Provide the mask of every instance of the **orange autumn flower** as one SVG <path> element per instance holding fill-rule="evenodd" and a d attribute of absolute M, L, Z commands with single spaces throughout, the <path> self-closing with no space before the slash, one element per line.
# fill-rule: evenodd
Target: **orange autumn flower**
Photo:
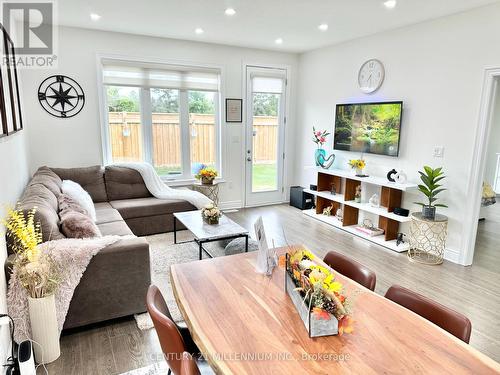
<path fill-rule="evenodd" d="M 326 311 L 320 308 L 316 307 L 314 307 L 312 311 L 312 312 L 318 319 L 325 320 L 329 320 L 331 319 L 330 314 Z"/>
<path fill-rule="evenodd" d="M 349 334 L 353 332 L 354 330 L 354 321 L 351 316 L 345 315 L 338 320 L 338 332 L 340 336 L 344 334 L 345 333 Z"/>

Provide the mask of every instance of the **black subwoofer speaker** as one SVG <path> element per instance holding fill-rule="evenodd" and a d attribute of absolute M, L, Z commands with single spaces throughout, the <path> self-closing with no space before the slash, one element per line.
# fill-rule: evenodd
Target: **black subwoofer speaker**
<path fill-rule="evenodd" d="M 305 210 L 313 208 L 314 202 L 313 195 L 308 193 L 303 192 L 304 188 L 300 186 L 292 186 L 290 189 L 290 205 L 297 208 L 301 210 Z"/>

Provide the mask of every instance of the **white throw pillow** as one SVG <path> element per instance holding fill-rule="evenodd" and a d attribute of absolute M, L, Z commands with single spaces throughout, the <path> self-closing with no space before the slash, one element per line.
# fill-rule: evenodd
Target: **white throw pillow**
<path fill-rule="evenodd" d="M 88 192 L 83 189 L 81 185 L 71 180 L 63 180 L 62 183 L 61 189 L 63 193 L 68 195 L 76 201 L 82 208 L 86 210 L 90 218 L 95 222 L 96 220 L 96 213 L 94 204 Z"/>

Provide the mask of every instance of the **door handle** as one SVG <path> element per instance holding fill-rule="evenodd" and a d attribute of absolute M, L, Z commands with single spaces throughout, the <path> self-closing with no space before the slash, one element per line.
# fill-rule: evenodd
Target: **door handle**
<path fill-rule="evenodd" d="M 246 160 L 250 162 L 252 160 L 251 157 L 247 157 L 247 159 Z"/>

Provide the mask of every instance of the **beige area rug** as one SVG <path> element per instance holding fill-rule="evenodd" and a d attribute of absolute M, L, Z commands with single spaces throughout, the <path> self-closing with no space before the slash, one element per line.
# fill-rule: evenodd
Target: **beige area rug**
<path fill-rule="evenodd" d="M 162 293 L 166 301 L 172 316 L 175 322 L 182 322 L 183 318 L 177 306 L 170 283 L 170 266 L 174 264 L 189 262 L 199 260 L 199 252 L 198 245 L 193 242 L 178 244 L 173 244 L 173 233 L 164 233 L 145 237 L 150 245 L 151 278 L 153 284 L 157 285 Z M 225 256 L 224 248 L 229 241 L 220 241 L 205 244 L 204 247 L 215 256 Z M 153 324 L 148 313 L 134 315 L 139 329 L 144 330 L 153 328 Z M 178 243 L 192 239 L 192 235 L 189 231 L 185 230 L 177 233 L 177 237 Z M 204 259 L 208 257 L 204 252 Z"/>

